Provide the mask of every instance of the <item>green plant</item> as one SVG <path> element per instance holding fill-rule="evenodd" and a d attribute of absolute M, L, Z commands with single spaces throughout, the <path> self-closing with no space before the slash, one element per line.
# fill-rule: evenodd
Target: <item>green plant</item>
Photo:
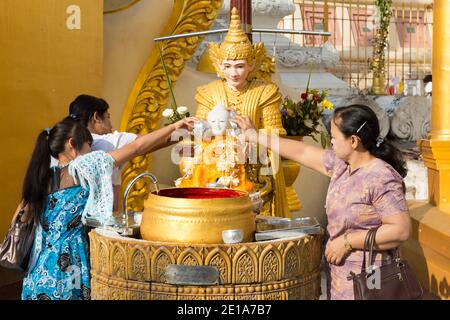
<path fill-rule="evenodd" d="M 183 106 L 178 107 L 173 90 L 172 84 L 163 56 L 163 51 L 161 47 L 158 42 L 158 47 L 161 61 L 163 69 L 165 75 L 172 101 L 171 107 L 165 109 L 162 113 L 163 117 L 167 118 L 168 122 L 164 125 L 168 125 L 174 123 L 186 117 L 189 117 L 190 115 L 187 107 Z"/>
<path fill-rule="evenodd" d="M 317 142 L 316 134 L 320 134 L 322 147 L 326 145 L 328 140 L 326 132 L 319 131 L 319 126 L 324 110 L 326 109 L 333 110 L 333 104 L 325 98 L 327 97 L 327 91 L 320 91 L 315 89 L 311 90 L 307 88 L 305 92 L 300 95 L 300 99 L 298 102 L 294 102 L 290 97 L 285 97 L 281 106 L 281 114 L 283 127 L 286 131 L 288 136 L 310 136 Z"/>

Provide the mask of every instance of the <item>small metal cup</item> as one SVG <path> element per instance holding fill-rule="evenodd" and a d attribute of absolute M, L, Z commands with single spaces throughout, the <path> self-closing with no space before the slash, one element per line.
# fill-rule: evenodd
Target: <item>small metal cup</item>
<path fill-rule="evenodd" d="M 224 243 L 229 244 L 238 243 L 242 242 L 242 241 L 244 237 L 244 233 L 242 229 L 231 229 L 227 230 L 223 230 L 222 233 L 222 238 Z"/>

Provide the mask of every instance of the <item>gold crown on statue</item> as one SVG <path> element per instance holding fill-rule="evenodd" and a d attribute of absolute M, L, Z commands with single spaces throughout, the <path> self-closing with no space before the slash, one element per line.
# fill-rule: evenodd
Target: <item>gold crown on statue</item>
<path fill-rule="evenodd" d="M 247 60 L 247 62 L 252 63 L 256 59 L 256 66 L 259 66 L 265 53 L 264 45 L 260 42 L 254 45 L 252 45 L 246 34 L 244 32 L 242 28 L 240 19 L 237 8 L 234 7 L 231 12 L 231 18 L 228 32 L 224 40 L 221 44 L 215 43 L 210 43 L 208 48 L 210 57 L 219 76 L 223 78 L 222 72 L 218 66 L 224 60 Z"/>
<path fill-rule="evenodd" d="M 237 9 L 233 8 L 231 12 L 231 17 L 230 21 L 229 30 L 224 40 L 219 47 L 219 57 L 223 60 L 237 60 L 246 59 L 246 60 L 254 58 L 254 49 L 246 34 L 242 31 L 241 21 Z"/>

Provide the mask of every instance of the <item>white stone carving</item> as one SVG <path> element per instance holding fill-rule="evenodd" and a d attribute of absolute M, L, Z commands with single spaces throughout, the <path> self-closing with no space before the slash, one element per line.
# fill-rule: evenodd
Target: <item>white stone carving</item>
<path fill-rule="evenodd" d="M 339 61 L 339 54 L 337 50 L 330 45 L 331 44 L 326 43 L 321 47 L 310 47 L 306 48 L 304 47 L 293 49 L 281 49 L 277 54 L 278 61 L 283 67 L 290 68 L 298 68 L 307 69 L 311 67 L 315 69 L 331 68 L 336 66 Z"/>
<path fill-rule="evenodd" d="M 406 196 L 405 194 L 407 200 L 428 200 L 428 174 L 427 169 L 423 161 L 419 160 L 407 160 L 406 162 L 408 171 L 407 175 L 404 179 L 405 184 L 406 188 Z"/>
<path fill-rule="evenodd" d="M 399 107 L 395 109 L 393 117 L 391 121 L 391 132 L 397 137 L 401 139 L 412 140 L 412 141 L 426 138 L 431 128 L 431 100 L 426 97 L 414 96 L 416 97 L 406 97 L 400 102 Z"/>
<path fill-rule="evenodd" d="M 264 19 L 264 25 L 268 26 L 266 22 L 268 16 L 274 18 L 275 23 L 275 27 L 282 18 L 295 12 L 295 6 L 291 0 L 252 0 L 253 25 L 260 27 L 256 23 L 259 17 Z M 219 12 L 220 15 L 228 15 L 231 10 L 229 0 L 225 0 L 221 9 Z"/>

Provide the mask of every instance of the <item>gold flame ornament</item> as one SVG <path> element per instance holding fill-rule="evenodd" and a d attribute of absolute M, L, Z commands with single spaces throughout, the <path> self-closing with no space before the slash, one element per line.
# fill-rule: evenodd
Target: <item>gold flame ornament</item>
<path fill-rule="evenodd" d="M 231 12 L 231 18 L 228 32 L 224 40 L 221 44 L 217 43 L 210 43 L 208 48 L 211 61 L 212 61 L 217 74 L 221 78 L 225 78 L 222 69 L 220 67 L 224 60 L 246 60 L 250 65 L 255 64 L 248 77 L 248 81 L 252 79 L 256 76 L 256 72 L 259 68 L 265 56 L 265 50 L 264 45 L 262 42 L 252 45 L 247 36 L 242 29 L 241 22 L 237 8 L 234 7 Z"/>

